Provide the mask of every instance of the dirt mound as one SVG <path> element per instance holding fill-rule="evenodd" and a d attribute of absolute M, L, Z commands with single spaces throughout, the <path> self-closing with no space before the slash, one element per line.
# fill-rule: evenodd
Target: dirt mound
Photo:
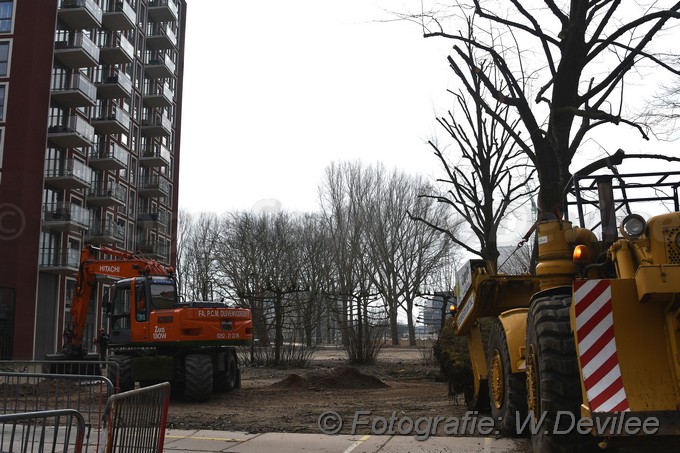
<path fill-rule="evenodd" d="M 272 384 L 273 387 L 294 388 L 325 389 L 377 389 L 389 387 L 383 381 L 376 377 L 361 373 L 357 368 L 351 367 L 338 367 L 329 372 L 321 373 L 316 373 L 303 377 L 297 374 L 291 374 L 282 380 Z"/>

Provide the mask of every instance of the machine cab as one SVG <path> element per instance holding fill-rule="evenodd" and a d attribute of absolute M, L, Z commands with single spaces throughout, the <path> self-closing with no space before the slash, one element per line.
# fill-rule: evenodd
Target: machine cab
<path fill-rule="evenodd" d="M 108 311 L 108 315 L 110 319 L 109 339 L 110 343 L 128 343 L 133 340 L 131 332 L 135 325 L 148 323 L 150 311 L 166 309 L 171 309 L 177 306 L 177 293 L 175 280 L 167 277 L 150 276 L 122 279 L 115 283 Z"/>

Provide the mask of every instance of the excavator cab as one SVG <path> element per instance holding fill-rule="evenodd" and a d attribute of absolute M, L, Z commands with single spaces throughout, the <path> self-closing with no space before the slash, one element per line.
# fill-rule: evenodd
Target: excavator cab
<path fill-rule="evenodd" d="M 114 285 L 111 301 L 107 309 L 110 322 L 109 339 L 110 343 L 129 343 L 135 340 L 132 331 L 145 330 L 140 324 L 145 324 L 149 321 L 151 311 L 170 309 L 176 308 L 178 299 L 175 279 L 169 277 L 153 276 L 142 276 L 120 280 Z"/>

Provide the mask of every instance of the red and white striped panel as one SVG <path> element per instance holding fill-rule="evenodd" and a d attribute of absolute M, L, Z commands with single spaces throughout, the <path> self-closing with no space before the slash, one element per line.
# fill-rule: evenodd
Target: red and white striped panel
<path fill-rule="evenodd" d="M 576 335 L 584 382 L 591 412 L 613 412 L 630 411 L 623 383 L 617 354 L 613 323 L 611 287 L 610 280 L 577 280 L 573 285 L 576 322 Z"/>

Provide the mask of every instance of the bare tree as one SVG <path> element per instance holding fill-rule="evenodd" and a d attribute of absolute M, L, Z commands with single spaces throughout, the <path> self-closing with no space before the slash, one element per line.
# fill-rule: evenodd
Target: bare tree
<path fill-rule="evenodd" d="M 366 274 L 366 268 L 362 262 L 364 249 L 365 222 L 360 207 L 365 203 L 372 186 L 371 176 L 359 162 L 332 163 L 326 169 L 320 190 L 321 208 L 325 226 L 330 238 L 333 290 L 338 306 L 335 311 L 343 339 L 343 345 L 348 346 L 347 331 L 353 320 L 353 303 L 361 294 L 362 288 L 370 278 Z"/>
<path fill-rule="evenodd" d="M 649 138 L 642 125 L 630 119 L 630 113 L 625 107 L 625 77 L 645 63 L 678 75 L 680 71 L 664 61 L 664 53 L 659 40 L 652 39 L 677 23 L 680 3 L 663 1 L 653 3 L 610 1 L 584 1 L 556 2 L 552 0 L 535 1 L 537 8 L 527 6 L 526 2 L 517 0 L 501 3 L 489 0 L 473 0 L 471 6 L 456 5 L 456 13 L 465 17 L 464 32 L 446 31 L 441 16 L 432 11 L 408 17 L 423 26 L 425 37 L 443 37 L 454 41 L 453 55 L 447 58 L 459 82 L 486 114 L 495 119 L 529 158 L 537 170 L 539 182 L 538 205 L 539 213 L 551 213 L 561 217 L 564 189 L 571 176 L 569 168 L 573 158 L 589 133 L 597 127 L 605 124 L 629 126 L 638 130 L 642 137 Z M 506 120 L 495 108 L 496 102 L 510 107 L 519 118 L 528 136 L 523 138 L 513 123 Z M 480 82 L 486 90 L 485 95 L 475 88 Z M 474 27 L 474 38 L 467 33 L 468 27 Z M 493 78 L 494 71 L 498 71 L 499 79 Z"/>
<path fill-rule="evenodd" d="M 367 230 L 366 238 L 368 255 L 372 268 L 371 277 L 381 296 L 387 310 L 390 327 L 390 334 L 393 346 L 399 344 L 397 317 L 400 307 L 406 312 L 410 345 L 416 345 L 414 318 L 415 300 L 422 294 L 425 281 L 440 265 L 440 260 L 448 251 L 450 244 L 448 238 L 439 232 L 411 219 L 409 212 L 435 223 L 443 225 L 447 222 L 447 214 L 444 207 L 433 200 L 419 197 L 420 190 L 427 190 L 422 177 L 414 177 L 395 170 L 388 174 L 380 164 L 370 170 L 375 174 L 374 187 L 369 198 L 363 208 Z"/>
<path fill-rule="evenodd" d="M 181 244 L 178 248 L 178 253 L 182 252 L 181 265 L 182 294 L 186 297 L 193 300 L 212 300 L 219 294 L 220 281 L 215 253 L 219 235 L 218 217 L 213 213 L 202 213 L 197 217 L 193 217 L 185 213 L 180 226 Z"/>

